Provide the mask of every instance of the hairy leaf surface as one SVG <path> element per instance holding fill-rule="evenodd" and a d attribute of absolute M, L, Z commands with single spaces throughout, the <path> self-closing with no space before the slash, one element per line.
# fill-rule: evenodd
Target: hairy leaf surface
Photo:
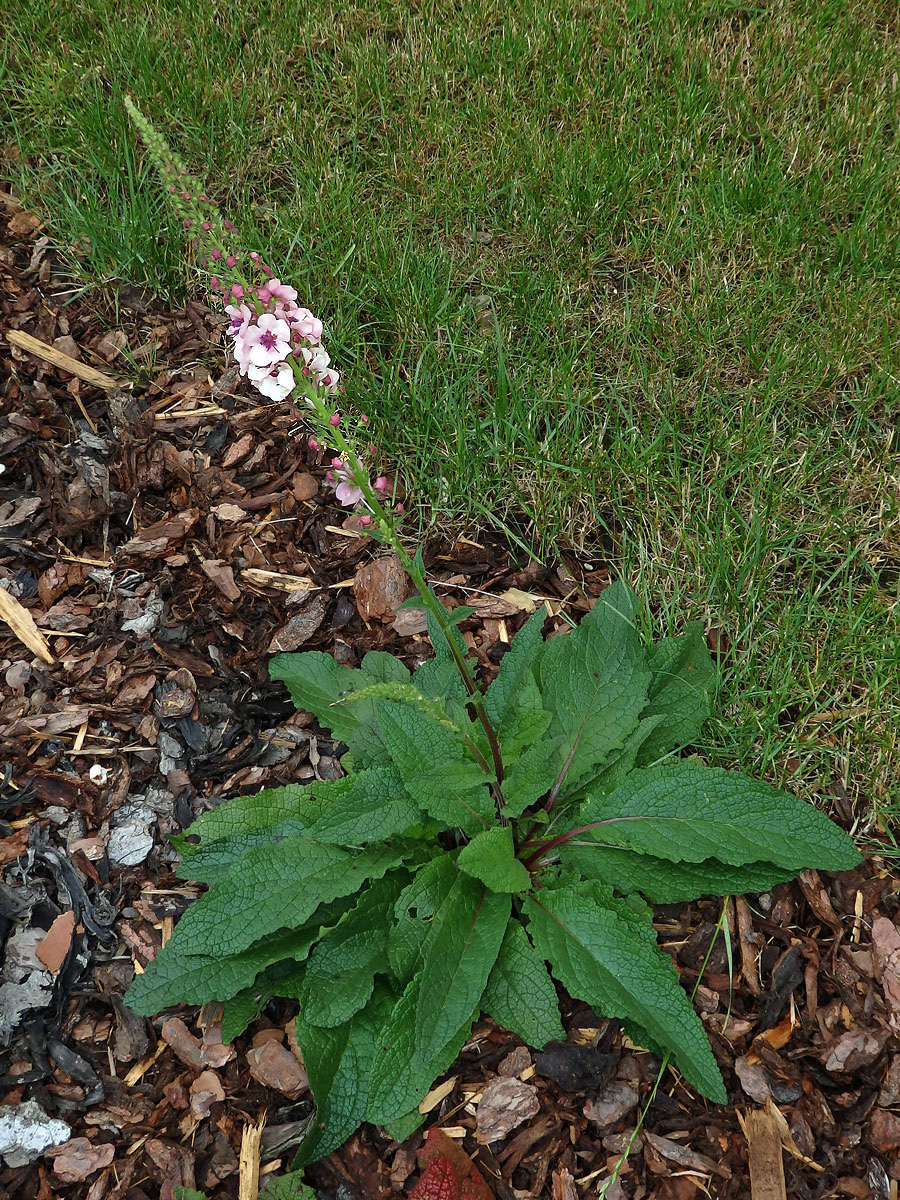
<path fill-rule="evenodd" d="M 614 897 L 612 891 L 591 883 L 542 890 L 540 899 L 529 898 L 524 902 L 531 935 L 539 952 L 551 961 L 556 975 L 571 994 L 591 1005 L 596 1011 L 632 1022 L 648 1032 L 652 1041 L 673 1051 L 679 1069 L 700 1092 L 719 1103 L 728 1101 L 724 1085 L 702 1025 L 679 981 L 670 959 L 659 949 L 649 917 L 641 917 L 626 900 Z"/>
<path fill-rule="evenodd" d="M 696 739 L 711 713 L 711 689 L 717 672 L 707 647 L 702 625 L 692 621 L 681 636 L 662 639 L 651 647 L 648 656 L 651 678 L 648 691 L 649 701 L 642 714 L 643 718 L 658 716 L 663 718 L 641 747 L 637 763 L 640 767 L 649 765 L 675 748 L 686 746 Z"/>
<path fill-rule="evenodd" d="M 530 889 L 531 881 L 528 869 L 515 857 L 511 826 L 495 826 L 476 835 L 460 852 L 457 864 L 462 871 L 480 881 L 493 891 L 512 893 L 521 892 Z"/>
<path fill-rule="evenodd" d="M 565 1040 L 565 1033 L 560 1018 L 558 997 L 543 957 L 537 952 L 520 922 L 514 918 L 509 922 L 497 960 L 488 979 L 482 1002 L 483 1009 L 502 1026 L 515 1032 L 529 1045 L 539 1049 L 552 1040 Z"/>
<path fill-rule="evenodd" d="M 812 805 L 737 772 L 682 761 L 635 771 L 609 795 L 587 800 L 574 817 L 578 826 L 600 822 L 596 828 L 579 835 L 577 840 L 626 847 L 675 862 L 700 862 L 711 857 L 738 866 L 763 860 L 795 872 L 814 864 L 822 870 L 849 870 L 861 860 L 851 839 Z"/>

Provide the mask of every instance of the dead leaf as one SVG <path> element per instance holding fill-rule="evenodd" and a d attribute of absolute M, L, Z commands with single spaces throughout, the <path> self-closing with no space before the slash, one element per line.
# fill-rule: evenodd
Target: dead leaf
<path fill-rule="evenodd" d="M 878 917 L 872 924 L 872 945 L 876 979 L 881 983 L 889 1013 L 889 1025 L 900 1034 L 900 931 L 888 918 Z"/>
<path fill-rule="evenodd" d="M 798 879 L 801 889 L 814 915 L 831 929 L 835 936 L 836 943 L 841 941 L 843 932 L 840 920 L 834 910 L 818 872 L 812 869 L 808 869 L 801 872 Z"/>
<path fill-rule="evenodd" d="M 493 1200 L 492 1192 L 479 1172 L 461 1146 L 452 1141 L 443 1130 L 435 1126 L 430 1129 L 423 1147 L 419 1154 L 419 1163 L 423 1170 L 419 1180 L 409 1196 L 410 1200 Z"/>
<path fill-rule="evenodd" d="M 14 635 L 37 657 L 46 663 L 53 664 L 55 660 L 43 635 L 38 629 L 29 611 L 23 607 L 17 599 L 9 594 L 4 588 L 0 587 L 0 619 L 8 625 Z"/>
<path fill-rule="evenodd" d="M 174 517 L 160 521 L 140 532 L 125 543 L 123 549 L 125 553 L 156 559 L 166 553 L 171 543 L 180 542 L 200 518 L 200 510 L 196 508 L 188 508 Z"/>
<path fill-rule="evenodd" d="M 95 349 L 107 363 L 111 363 L 122 351 L 128 344 L 127 334 L 122 330 L 110 330 L 95 344 Z"/>
<path fill-rule="evenodd" d="M 13 215 L 8 222 L 7 227 L 9 234 L 16 238 L 26 239 L 42 226 L 43 222 L 38 215 L 22 210 Z"/>
<path fill-rule="evenodd" d="M 478 1105 L 476 1121 L 476 1140 L 481 1144 L 488 1144 L 502 1139 L 526 1120 L 539 1112 L 540 1106 L 536 1089 L 514 1077 L 497 1077 L 487 1084 Z"/>

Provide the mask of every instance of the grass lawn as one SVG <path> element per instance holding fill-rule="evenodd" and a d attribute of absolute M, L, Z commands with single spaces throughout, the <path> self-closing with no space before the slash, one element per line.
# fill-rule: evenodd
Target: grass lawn
<path fill-rule="evenodd" d="M 198 172 L 244 234 L 331 325 L 330 349 L 347 382 L 385 422 L 384 445 L 439 524 L 469 531 L 493 520 L 543 554 L 565 544 L 598 551 L 638 588 L 662 627 L 697 616 L 729 634 L 721 718 L 710 731 L 710 753 L 820 800 L 842 786 L 857 806 L 862 831 L 897 805 L 900 788 L 900 464 L 896 428 L 900 414 L 900 133 L 900 21 L 895 0 L 656 0 L 505 0 L 369 0 L 305 5 L 174 0 L 9 0 L 1 105 L 5 171 L 63 246 L 92 249 L 78 261 L 90 279 L 140 281 L 174 297 L 201 286 L 128 127 L 121 100 L 128 91 Z"/>

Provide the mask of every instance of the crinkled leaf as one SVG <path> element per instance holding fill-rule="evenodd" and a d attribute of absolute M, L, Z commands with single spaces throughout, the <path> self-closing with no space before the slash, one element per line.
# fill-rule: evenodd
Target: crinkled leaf
<path fill-rule="evenodd" d="M 454 663 L 453 655 L 446 637 L 432 612 L 429 608 L 426 612 L 427 628 L 436 659 Z M 452 614 L 435 595 L 438 606 L 442 609 L 450 623 L 448 632 L 453 643 L 462 657 L 466 658 L 470 652 L 457 626 L 452 620 Z"/>
<path fill-rule="evenodd" d="M 242 952 L 223 957 L 191 951 L 191 940 L 180 933 L 183 917 L 167 946 L 132 983 L 126 997 L 128 1005 L 143 1015 L 153 1015 L 168 1007 L 181 1003 L 202 1004 L 211 999 L 226 1001 L 251 986 L 261 972 L 270 965 L 284 959 L 303 960 L 320 934 L 322 925 L 316 920 L 301 928 L 264 939 Z"/>
<path fill-rule="evenodd" d="M 462 871 L 485 884 L 491 891 L 513 893 L 529 890 L 531 880 L 528 870 L 515 856 L 511 826 L 497 825 L 476 835 L 460 852 L 457 864 Z"/>
<path fill-rule="evenodd" d="M 565 739 L 560 735 L 554 737 L 545 736 L 522 754 L 507 773 L 503 781 L 504 811 L 508 817 L 519 817 L 526 809 L 550 791 L 558 776 L 560 767 L 560 759 L 566 744 Z"/>
<path fill-rule="evenodd" d="M 421 975 L 417 975 L 410 982 L 381 1030 L 376 1048 L 366 1120 L 376 1124 L 389 1125 L 396 1121 L 405 1119 L 420 1102 L 435 1080 L 456 1058 L 469 1033 L 475 1013 L 471 1011 L 445 1044 L 428 1055 L 416 1041 L 416 1015 L 420 997 Z"/>
<path fill-rule="evenodd" d="M 493 1200 L 493 1193 L 463 1147 L 455 1142 L 439 1127 L 433 1126 L 428 1132 L 425 1144 L 418 1157 L 422 1173 L 415 1187 L 409 1194 L 409 1200 Z"/>
<path fill-rule="evenodd" d="M 370 767 L 333 783 L 325 794 L 320 783 L 311 785 L 311 791 L 322 797 L 321 813 L 311 823 L 311 835 L 320 841 L 347 846 L 356 846 L 385 841 L 421 822 L 422 815 L 414 799 L 404 787 L 400 774 L 392 765 Z"/>
<path fill-rule="evenodd" d="M 565 1040 L 565 1034 L 560 1018 L 558 997 L 543 957 L 535 949 L 519 921 L 514 919 L 509 922 L 497 961 L 490 974 L 482 1000 L 482 1009 L 502 1026 L 516 1033 L 530 1046 L 541 1048 L 550 1040 Z"/>
<path fill-rule="evenodd" d="M 227 1045 L 242 1034 L 261 1012 L 266 1000 L 258 988 L 251 986 L 239 992 L 225 1003 L 221 1023 L 221 1034 L 223 1043 Z"/>
<path fill-rule="evenodd" d="M 342 666 L 330 655 L 317 651 L 277 654 L 269 663 L 269 675 L 272 680 L 280 680 L 285 683 L 296 707 L 315 716 L 322 726 L 330 730 L 336 738 L 350 743 L 359 728 L 360 716 L 354 709 L 336 704 L 345 694 L 373 681 L 365 673 Z"/>
<path fill-rule="evenodd" d="M 623 895 L 639 892 L 654 904 L 678 903 L 709 895 L 736 894 L 767 891 L 776 884 L 792 879 L 797 872 L 763 863 L 749 863 L 742 866 L 726 865 L 712 858 L 697 863 L 670 862 L 660 858 L 598 843 L 576 845 L 568 843 L 558 847 L 560 860 L 564 867 L 573 869 L 584 878 L 607 884 Z"/>
<path fill-rule="evenodd" d="M 343 1143 L 365 1119 L 378 1040 L 395 1004 L 395 999 L 386 987 L 379 985 L 367 1006 L 340 1026 L 326 1029 L 297 1018 L 296 1034 L 303 1056 L 317 1110 L 314 1123 L 292 1164 L 295 1170 L 329 1153 Z"/>
<path fill-rule="evenodd" d="M 408 683 L 411 677 L 410 672 L 404 663 L 390 653 L 372 650 L 367 652 L 364 656 L 361 663 L 361 669 L 368 675 L 372 682 L 391 682 Z"/>
<path fill-rule="evenodd" d="M 304 986 L 300 999 L 300 1015 L 304 1021 L 329 1028 L 342 1024 L 365 1005 L 372 992 L 375 974 L 384 969 L 390 923 L 396 901 L 408 881 L 406 872 L 394 872 L 383 879 L 370 883 L 361 893 L 354 907 L 323 935 L 311 952 L 303 973 Z"/>
<path fill-rule="evenodd" d="M 390 702 L 382 702 L 379 713 L 385 744 L 408 792 L 429 814 L 450 827 L 457 827 L 470 834 L 493 823 L 494 807 L 486 781 L 487 777 L 478 765 L 465 757 L 463 746 L 452 731 L 415 708 Z"/>
<path fill-rule="evenodd" d="M 286 839 L 278 844 L 252 849 L 230 873 L 189 908 L 179 922 L 167 948 L 180 953 L 203 954 L 219 958 L 237 954 L 278 929 L 303 926 L 321 903 L 357 892 L 367 879 L 378 878 L 403 860 L 405 849 L 375 848 L 352 854 L 335 846 L 315 842 L 307 834 Z"/>
<path fill-rule="evenodd" d="M 476 1008 L 500 948 L 509 918 L 511 903 L 509 895 L 489 891 L 480 882 L 460 873 L 433 919 L 423 949 L 423 963 L 420 993 L 416 1016 L 416 1048 L 423 1061 L 429 1061 L 472 1014 Z"/>
<path fill-rule="evenodd" d="M 395 922 L 389 933 L 388 958 L 395 977 L 404 985 L 421 969 L 420 956 L 434 916 L 447 897 L 458 875 L 455 852 L 448 852 L 432 859 L 419 868 L 411 881 L 401 893 L 395 905 Z"/>
<path fill-rule="evenodd" d="M 447 705 L 451 700 L 463 704 L 468 696 L 465 686 L 453 659 L 448 654 L 447 658 L 434 657 L 421 664 L 413 674 L 413 682 L 423 695 L 433 698 L 441 698 Z"/>
<path fill-rule="evenodd" d="M 626 586 L 617 583 L 604 590 L 593 608 L 570 635 L 546 641 L 536 660 L 536 673 L 544 705 L 554 713 L 549 735 L 563 738 L 555 762 L 558 770 L 566 767 L 565 792 L 570 793 L 577 781 L 603 763 L 611 752 L 623 745 L 637 724 L 641 710 L 645 707 L 650 676 L 643 649 L 633 622 L 634 600 Z"/>
<path fill-rule="evenodd" d="M 303 1171 L 293 1171 L 277 1177 L 268 1176 L 259 1193 L 259 1200 L 316 1200 L 317 1194 L 314 1189 L 303 1181 Z"/>
<path fill-rule="evenodd" d="M 530 683 L 534 689 L 532 667 L 538 651 L 542 645 L 542 628 L 547 614 L 542 606 L 532 615 L 515 636 L 511 647 L 501 660 L 497 676 L 487 689 L 484 699 L 485 709 L 489 719 L 502 738 L 505 731 L 503 726 Z"/>
<path fill-rule="evenodd" d="M 648 660 L 651 676 L 648 692 L 648 703 L 642 714 L 644 718 L 658 716 L 664 718 L 642 745 L 637 765 L 648 766 L 674 749 L 688 745 L 696 739 L 711 712 L 711 690 L 717 673 L 707 647 L 702 625 L 692 621 L 681 636 L 659 640 L 649 651 Z"/>
<path fill-rule="evenodd" d="M 725 769 L 703 767 L 686 760 L 634 771 L 611 794 L 586 800 L 573 820 L 576 826 L 598 823 L 596 827 L 572 840 L 626 847 L 675 862 L 700 862 L 711 857 L 736 866 L 764 861 L 795 872 L 808 867 L 834 871 L 850 869 L 862 861 L 850 838 L 813 806 L 767 784 Z"/>
<path fill-rule="evenodd" d="M 659 949 L 649 916 L 642 916 L 632 905 L 597 884 L 586 883 L 543 889 L 539 899 L 530 897 L 524 902 L 530 931 L 538 952 L 551 961 L 553 972 L 571 994 L 592 1006 L 599 1014 L 624 1019 L 647 1031 L 654 1044 L 670 1049 L 681 1072 L 701 1093 L 721 1104 L 728 1098 L 704 1029 L 680 983 L 670 959 Z"/>

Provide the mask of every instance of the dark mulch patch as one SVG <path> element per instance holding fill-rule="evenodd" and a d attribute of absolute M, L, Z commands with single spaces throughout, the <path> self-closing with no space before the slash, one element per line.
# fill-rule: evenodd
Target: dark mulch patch
<path fill-rule="evenodd" d="M 0 197 L 1 332 L 24 331 L 134 386 L 104 391 L 5 343 L 0 373 L 0 579 L 34 618 L 55 659 L 48 665 L 0 627 L 0 735 L 6 760 L 0 790 L 0 929 L 6 943 L 0 1003 L 0 1106 L 34 1100 L 82 1140 L 32 1164 L 0 1168 L 0 1194 L 116 1200 L 168 1197 L 177 1183 L 204 1187 L 214 1197 L 236 1197 L 241 1134 L 264 1113 L 263 1170 L 285 1168 L 311 1109 L 307 1094 L 274 1090 L 249 1074 L 247 1054 L 269 1040 L 288 1045 L 291 1007 L 278 1004 L 229 1052 L 216 1043 L 214 1006 L 166 1023 L 136 1019 L 120 1002 L 130 979 L 158 949 L 196 890 L 174 878 L 168 837 L 222 797 L 339 772 L 338 749 L 267 677 L 266 661 L 274 649 L 320 648 L 353 666 L 369 648 L 391 649 L 413 664 L 431 653 L 415 613 L 392 614 L 398 580 L 330 498 L 320 464 L 302 444 L 294 416 L 256 403 L 225 362 L 222 318 L 198 302 L 172 313 L 124 285 L 104 310 L 57 276 L 45 238 L 11 197 Z M 796 1153 L 784 1156 L 790 1196 L 895 1196 L 900 1172 L 900 951 L 886 963 L 898 914 L 897 879 L 874 857 L 849 876 L 805 879 L 731 908 L 737 968 L 732 988 L 724 942 L 714 946 L 696 999 L 737 1107 L 711 1108 L 668 1074 L 611 1197 L 748 1196 L 748 1146 L 738 1116 L 774 1102 L 789 1125 Z M 563 997 L 568 1043 L 534 1056 L 489 1022 L 478 1025 L 427 1117 L 462 1140 L 500 1198 L 593 1195 L 626 1144 L 659 1065 L 627 1044 L 617 1027 Z M 549 568 L 514 562 L 506 548 L 480 536 L 428 547 L 427 562 L 448 603 L 473 602 L 478 612 L 462 628 L 488 675 L 524 618 L 522 592 L 576 618 L 609 581 L 606 568 L 572 560 Z M 368 1126 L 310 1173 L 318 1188 L 366 1200 L 413 1188 L 421 1133 L 399 1148 Z M 722 909 L 711 900 L 657 912 L 659 933 L 689 986 L 696 982 Z M 510 1109 L 487 1086 L 502 1075 L 531 1116 L 488 1146 L 477 1143 L 476 1129 Z M 53 974 L 35 972 L 36 944 L 60 914 L 74 910 L 78 925 L 53 927 L 63 960 Z"/>

